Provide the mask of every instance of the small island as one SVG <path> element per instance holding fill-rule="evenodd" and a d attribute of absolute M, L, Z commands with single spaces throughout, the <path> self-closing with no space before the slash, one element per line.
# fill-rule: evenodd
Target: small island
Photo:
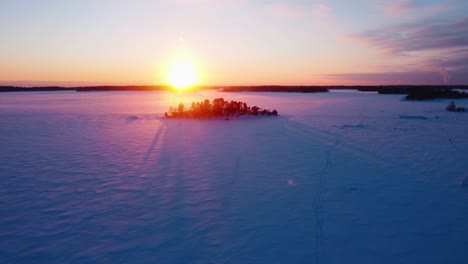
<path fill-rule="evenodd" d="M 165 117 L 170 119 L 179 118 L 198 119 L 221 118 L 229 119 L 230 117 L 251 116 L 278 116 L 278 112 L 275 110 L 272 111 L 255 106 L 250 107 L 245 102 L 235 101 L 234 100 L 228 101 L 224 100 L 224 98 L 217 98 L 211 103 L 209 99 L 199 102 L 192 102 L 191 107 L 186 109 L 185 105 L 181 103 L 176 107 L 170 107 L 169 111 L 164 114 Z"/>
<path fill-rule="evenodd" d="M 447 111 L 454 112 L 463 112 L 465 111 L 465 107 L 461 107 L 455 106 L 457 105 L 453 102 L 451 102 L 446 108 Z"/>

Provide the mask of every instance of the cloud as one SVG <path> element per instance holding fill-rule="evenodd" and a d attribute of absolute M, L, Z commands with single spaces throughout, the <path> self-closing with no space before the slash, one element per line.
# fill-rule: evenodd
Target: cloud
<path fill-rule="evenodd" d="M 385 26 L 371 30 L 358 34 L 352 35 L 351 38 L 363 42 L 370 47 L 379 51 L 386 55 L 396 58 L 401 57 L 409 58 L 416 62 L 413 68 L 414 73 L 425 71 L 438 73 L 440 78 L 446 83 L 450 83 L 453 81 L 467 80 L 462 73 L 466 73 L 468 69 L 468 17 L 461 17 L 461 18 L 449 20 L 427 20 L 396 25 Z"/>
<path fill-rule="evenodd" d="M 428 50 L 460 48 L 468 46 L 468 16 L 457 20 L 451 21 L 446 20 L 426 21 L 396 25 L 386 26 L 368 31 L 359 34 L 351 35 L 351 38 L 357 39 L 365 42 L 373 47 L 392 54 L 400 54 L 408 52 L 412 52 Z"/>
<path fill-rule="evenodd" d="M 430 4 L 427 0 L 423 1 L 419 0 L 395 0 L 385 5 L 385 14 L 394 16 L 398 16 L 406 14 L 415 11 L 419 9 L 422 12 L 438 12 L 443 11 L 448 9 L 449 7 L 445 5 L 436 5 Z"/>

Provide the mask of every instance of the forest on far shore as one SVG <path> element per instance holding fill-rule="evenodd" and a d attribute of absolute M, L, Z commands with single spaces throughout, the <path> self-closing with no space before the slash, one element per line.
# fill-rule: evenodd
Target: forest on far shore
<path fill-rule="evenodd" d="M 383 94 L 406 94 L 411 90 L 444 90 L 463 89 L 468 90 L 468 85 L 380 85 L 371 86 L 361 85 L 348 86 L 346 85 L 340 86 L 315 86 L 311 85 L 297 86 L 273 85 L 260 85 L 258 86 L 197 86 L 189 90 L 216 90 L 224 92 L 278 92 L 301 93 L 306 93 L 329 92 L 329 90 L 357 90 L 363 92 L 377 92 Z M 132 91 L 163 91 L 172 90 L 171 86 L 130 85 L 114 86 L 84 86 L 80 87 L 44 86 L 27 87 L 17 86 L 0 86 L 0 92 L 26 92 L 49 91 L 65 91 L 88 92 Z"/>

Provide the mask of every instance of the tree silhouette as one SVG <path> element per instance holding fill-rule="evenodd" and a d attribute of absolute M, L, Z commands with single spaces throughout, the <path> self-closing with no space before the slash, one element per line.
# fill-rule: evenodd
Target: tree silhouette
<path fill-rule="evenodd" d="M 275 110 L 271 111 L 266 109 L 262 109 L 256 106 L 250 107 L 244 102 L 236 101 L 232 100 L 228 102 L 223 99 L 225 98 L 216 98 L 211 102 L 207 99 L 203 101 L 199 102 L 192 102 L 191 106 L 189 110 L 185 110 L 184 104 L 180 103 L 177 108 L 173 107 L 169 107 L 169 112 L 167 112 L 163 115 L 167 118 L 193 118 L 197 119 L 202 118 L 228 118 L 234 116 L 239 117 L 243 115 L 250 115 L 254 116 L 263 115 L 263 116 L 270 115 L 277 116 L 278 112 Z"/>
<path fill-rule="evenodd" d="M 179 113 L 183 113 L 184 111 L 184 104 L 180 103 L 178 107 L 178 111 Z"/>

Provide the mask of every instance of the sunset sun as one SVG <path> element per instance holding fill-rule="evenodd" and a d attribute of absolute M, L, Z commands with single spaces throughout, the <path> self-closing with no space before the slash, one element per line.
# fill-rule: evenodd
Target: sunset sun
<path fill-rule="evenodd" d="M 168 70 L 167 77 L 168 83 L 174 88 L 180 91 L 192 87 L 197 81 L 197 72 L 195 67 L 189 60 L 180 59 L 173 62 L 170 66 Z"/>

